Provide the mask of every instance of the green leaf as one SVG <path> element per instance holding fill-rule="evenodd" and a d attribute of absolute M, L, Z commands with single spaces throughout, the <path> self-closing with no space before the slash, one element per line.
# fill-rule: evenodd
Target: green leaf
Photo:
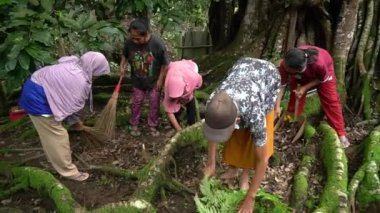
<path fill-rule="evenodd" d="M 4 43 L 0 44 L 0 55 L 2 53 L 7 49 L 8 49 L 11 44 L 11 41 L 10 43 L 8 38 Z"/>
<path fill-rule="evenodd" d="M 22 51 L 19 56 L 18 61 L 21 67 L 25 70 L 29 70 L 30 62 L 30 56 L 23 51 Z"/>
<path fill-rule="evenodd" d="M 55 2 L 54 0 L 41 0 L 41 5 L 44 9 L 45 11 L 50 12 L 52 9 Z"/>
<path fill-rule="evenodd" d="M 140 0 L 141 1 L 135 1 L 135 3 L 136 11 L 140 12 L 144 10 L 145 6 L 145 3 L 144 2 Z"/>
<path fill-rule="evenodd" d="M 6 26 L 8 29 L 13 27 L 24 26 L 28 26 L 30 24 L 29 20 L 21 19 L 14 19 L 12 20 L 11 20 L 9 24 Z"/>
<path fill-rule="evenodd" d="M 88 30 L 88 35 L 94 38 L 98 36 L 98 30 L 96 29 L 91 28 L 89 29 Z"/>
<path fill-rule="evenodd" d="M 109 23 L 105 21 L 98 21 L 98 22 L 90 27 L 90 29 L 95 30 L 97 30 L 101 28 L 109 26 Z"/>
<path fill-rule="evenodd" d="M 87 20 L 88 16 L 87 14 L 83 13 L 81 13 L 81 15 L 80 13 L 76 19 L 76 20 L 83 28 L 83 23 Z"/>
<path fill-rule="evenodd" d="M 12 19 L 21 18 L 27 18 L 28 16 L 32 16 L 37 14 L 38 13 L 34 11 L 26 8 L 19 8 L 17 11 L 13 12 L 10 13 Z"/>
<path fill-rule="evenodd" d="M 91 12 L 87 18 L 88 19 L 84 22 L 83 23 L 82 27 L 85 29 L 86 29 L 93 25 L 97 23 L 97 19 L 95 13 L 95 11 L 91 11 Z"/>
<path fill-rule="evenodd" d="M 99 34 L 99 29 L 109 26 L 110 25 L 106 22 L 104 21 L 100 21 L 98 22 L 97 22 L 89 28 L 88 29 L 88 35 L 94 38 L 98 36 Z"/>
<path fill-rule="evenodd" d="M 54 62 L 55 61 L 53 57 L 52 58 L 53 53 L 45 50 L 43 49 L 42 48 L 40 45 L 32 44 L 25 48 L 26 51 L 32 58 L 45 64 L 50 64 Z"/>
<path fill-rule="evenodd" d="M 17 59 L 10 59 L 12 60 L 7 60 L 6 64 L 5 65 L 5 70 L 6 72 L 10 72 L 10 71 L 14 70 L 17 64 Z"/>
<path fill-rule="evenodd" d="M 43 13 L 41 13 L 40 16 L 41 19 L 49 21 L 51 24 L 56 25 L 58 22 L 56 18 L 54 18 L 47 13 L 45 12 Z"/>
<path fill-rule="evenodd" d="M 67 17 L 63 15 L 62 14 L 59 18 L 59 19 L 63 24 L 65 26 L 72 29 L 72 30 L 79 31 L 81 30 L 81 27 L 79 23 L 75 20 L 71 18 Z"/>
<path fill-rule="evenodd" d="M 11 49 L 8 55 L 7 54 L 7 58 L 11 60 L 16 59 L 19 55 L 20 51 L 25 48 L 26 44 L 22 42 L 18 43 L 16 43 Z"/>
<path fill-rule="evenodd" d="M 7 60 L 6 62 L 5 56 L 4 58 L 0 58 L 0 78 L 3 78 L 6 74 L 7 72 L 5 71 L 5 67 Z"/>
<path fill-rule="evenodd" d="M 151 8 L 149 9 L 153 8 L 153 2 L 150 0 L 142 0 L 147 8 Z"/>
<path fill-rule="evenodd" d="M 35 6 L 38 6 L 39 5 L 39 1 L 37 0 L 29 0 L 29 4 L 30 3 Z"/>
<path fill-rule="evenodd" d="M 31 36 L 33 40 L 40 42 L 46 45 L 46 46 L 50 46 L 53 42 L 53 40 L 52 36 L 50 32 L 46 30 L 33 30 L 32 32 L 32 36 Z"/>
<path fill-rule="evenodd" d="M 0 0 L 0 6 L 7 5 L 11 4 L 12 2 L 12 0 Z"/>
<path fill-rule="evenodd" d="M 113 47 L 110 43 L 104 42 L 100 44 L 99 45 L 99 49 L 106 52 L 110 52 L 114 49 L 114 45 Z"/>
<path fill-rule="evenodd" d="M 105 33 L 103 34 L 109 34 L 111 35 L 120 33 L 118 32 L 120 31 L 116 28 L 112 27 L 104 27 L 100 29 L 99 28 L 99 33 L 101 34 Z"/>

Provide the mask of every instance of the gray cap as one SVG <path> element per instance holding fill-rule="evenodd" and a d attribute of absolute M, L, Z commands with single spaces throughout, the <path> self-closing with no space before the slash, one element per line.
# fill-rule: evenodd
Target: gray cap
<path fill-rule="evenodd" d="M 237 116 L 237 109 L 235 104 L 230 96 L 226 92 L 222 91 L 214 96 L 207 105 L 205 115 L 205 122 L 203 126 L 203 132 L 206 139 L 212 142 L 220 143 L 225 142 L 229 139 L 231 135 L 234 130 Z"/>

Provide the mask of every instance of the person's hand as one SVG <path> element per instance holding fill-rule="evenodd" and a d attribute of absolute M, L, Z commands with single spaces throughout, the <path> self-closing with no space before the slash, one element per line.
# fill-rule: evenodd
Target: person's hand
<path fill-rule="evenodd" d="M 156 84 L 156 88 L 159 92 L 161 90 L 162 86 L 162 80 L 157 80 Z"/>
<path fill-rule="evenodd" d="M 248 195 L 246 195 L 245 199 L 243 201 L 240 205 L 239 208 L 238 213 L 253 213 L 254 211 L 255 200 L 254 197 L 252 197 Z"/>
<path fill-rule="evenodd" d="M 302 97 L 305 93 L 306 92 L 305 88 L 301 86 L 302 87 L 300 87 L 297 89 L 292 91 L 295 93 L 296 98 L 298 98 L 298 99 Z"/>
<path fill-rule="evenodd" d="M 79 121 L 73 125 L 73 128 L 77 131 L 82 131 L 84 128 L 83 122 L 81 121 Z"/>
<path fill-rule="evenodd" d="M 215 166 L 209 165 L 209 164 L 205 166 L 204 171 L 204 176 L 207 177 L 207 178 L 215 175 Z"/>

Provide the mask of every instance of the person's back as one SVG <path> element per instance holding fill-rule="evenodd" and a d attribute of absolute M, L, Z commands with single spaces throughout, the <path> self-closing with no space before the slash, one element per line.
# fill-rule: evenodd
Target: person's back
<path fill-rule="evenodd" d="M 319 79 L 322 81 L 329 79 L 331 80 L 334 79 L 335 81 L 334 64 L 333 59 L 328 51 L 322 48 L 316 46 L 306 45 L 302 45 L 297 48 L 304 49 L 309 49 L 307 48 L 315 49 L 319 52 L 318 53 L 315 57 L 314 62 L 308 65 L 305 71 L 304 71 L 302 80 L 303 84 L 307 83 L 315 79 Z"/>
<path fill-rule="evenodd" d="M 241 128 L 249 128 L 257 134 L 256 143 L 264 143 L 265 139 L 264 122 L 266 114 L 273 110 L 274 105 L 277 95 L 280 83 L 280 78 L 276 66 L 273 64 L 264 60 L 246 57 L 238 60 L 230 70 L 226 78 L 212 95 L 224 90 L 235 102 L 238 108 L 241 120 Z"/>
<path fill-rule="evenodd" d="M 241 190 L 248 190 L 246 195 L 238 211 L 241 212 L 252 212 L 255 200 L 256 193 L 264 177 L 269 158 L 273 153 L 274 148 L 273 144 L 274 120 L 274 105 L 280 85 L 280 78 L 276 68 L 272 63 L 263 60 L 252 58 L 241 58 L 233 65 L 226 78 L 214 92 L 210 98 L 205 111 L 205 121 L 203 125 L 203 132 L 205 137 L 208 141 L 208 158 L 205 170 L 205 175 L 210 176 L 215 174 L 215 160 L 217 152 L 217 143 L 224 143 L 223 156 L 223 162 L 230 167 L 220 178 L 228 182 L 238 175 L 238 168 L 243 169 L 239 183 Z M 255 175 L 249 185 L 249 170 L 255 169 Z"/>
<path fill-rule="evenodd" d="M 90 175 L 85 172 L 79 172 L 76 166 L 72 163 L 69 136 L 62 123 L 63 119 L 70 120 L 67 124 L 74 125 L 76 130 L 83 130 L 83 125 L 76 113 L 84 107 L 85 100 L 90 96 L 92 80 L 99 76 L 108 74 L 110 71 L 109 64 L 104 55 L 98 52 L 91 51 L 86 53 L 79 58 L 75 56 L 65 57 L 61 58 L 58 64 L 44 67 L 33 73 L 32 77 L 25 82 L 20 99 L 19 104 L 28 114 L 39 135 L 42 146 L 48 160 L 60 175 L 69 179 L 79 181 L 85 181 Z"/>
<path fill-rule="evenodd" d="M 165 84 L 164 88 L 165 94 L 163 102 L 164 109 L 171 124 L 176 131 L 180 131 L 182 128 L 180 123 L 180 119 L 182 111 L 181 105 L 185 106 L 187 114 L 187 124 L 190 125 L 194 124 L 196 121 L 196 105 L 193 93 L 197 89 L 201 87 L 202 83 L 202 76 L 198 72 L 198 67 L 196 63 L 191 60 L 181 60 L 179 61 L 171 62 L 168 67 L 167 75 L 165 80 Z"/>

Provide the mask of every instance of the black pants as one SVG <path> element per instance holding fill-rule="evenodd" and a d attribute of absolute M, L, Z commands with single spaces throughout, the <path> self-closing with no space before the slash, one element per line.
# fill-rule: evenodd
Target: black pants
<path fill-rule="evenodd" d="M 185 105 L 186 109 L 187 117 L 187 124 L 190 125 L 194 124 L 196 120 L 196 109 L 195 98 L 192 99 L 192 100 Z M 183 108 L 181 107 L 179 111 L 174 114 L 176 118 L 178 123 L 180 123 L 180 119 L 181 115 L 183 112 Z"/>

